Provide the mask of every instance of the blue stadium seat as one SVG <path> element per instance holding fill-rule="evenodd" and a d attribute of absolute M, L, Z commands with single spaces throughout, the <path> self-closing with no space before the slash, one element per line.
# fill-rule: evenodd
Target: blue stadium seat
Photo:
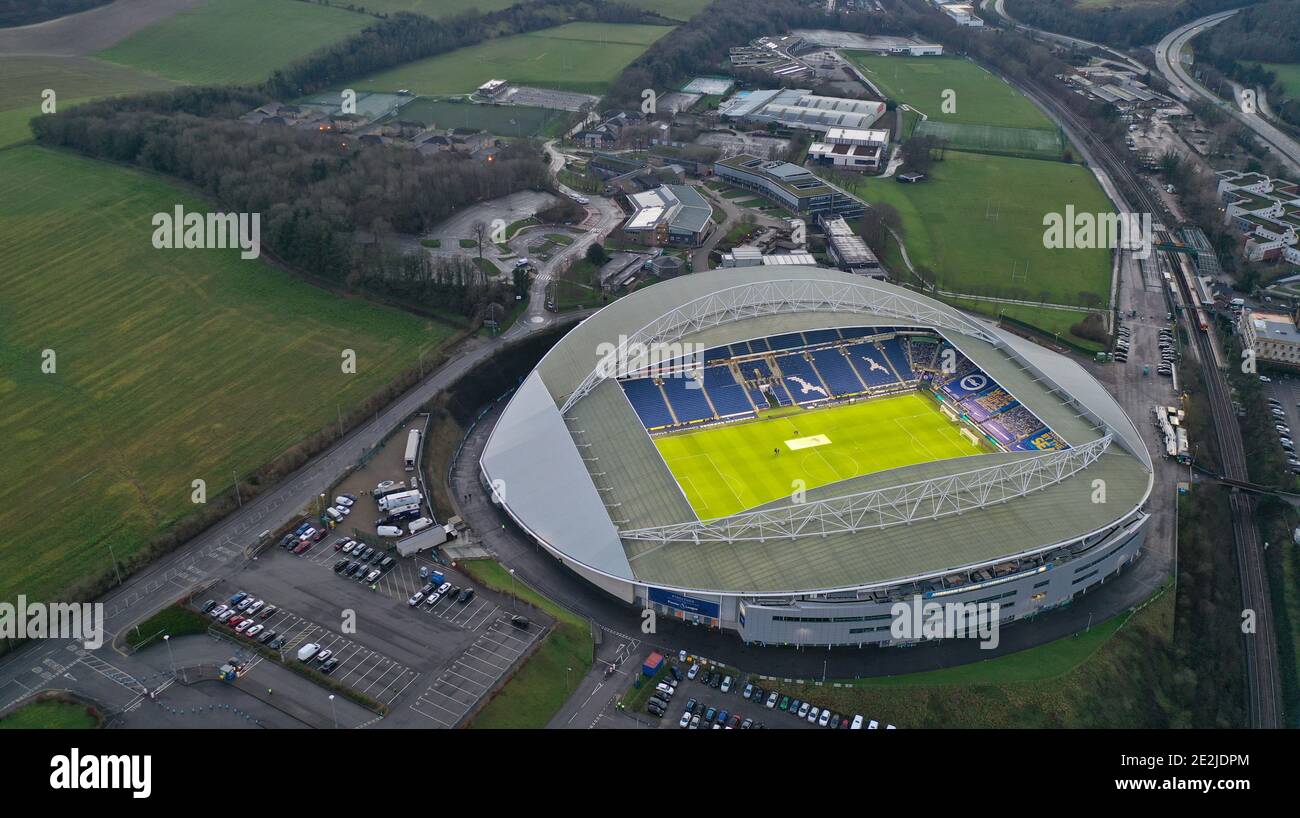
<path fill-rule="evenodd" d="M 869 388 L 875 388 L 898 382 L 898 378 L 888 367 L 881 352 L 871 344 L 860 343 L 848 346 L 853 367 Z"/>
<path fill-rule="evenodd" d="M 808 331 L 803 333 L 808 345 L 814 345 L 832 342 L 839 340 L 839 334 L 834 330 L 816 330 L 814 331 Z"/>
<path fill-rule="evenodd" d="M 704 386 L 720 418 L 730 418 L 746 414 L 754 415 L 753 406 L 742 385 L 737 383 L 729 368 L 725 366 L 714 366 L 704 369 Z M 765 408 L 765 403 L 761 405 Z"/>
<path fill-rule="evenodd" d="M 823 380 L 835 395 L 840 396 L 856 394 L 864 391 L 864 385 L 853 370 L 839 348 L 819 349 L 812 353 L 816 367 Z"/>
<path fill-rule="evenodd" d="M 827 400 L 834 396 L 822 384 L 816 372 L 808 361 L 804 359 L 803 352 L 776 357 L 776 362 L 783 374 L 783 381 L 793 400 L 801 404 Z"/>
<path fill-rule="evenodd" d="M 880 344 L 890 362 L 903 381 L 909 381 L 915 378 L 907 355 L 902 346 L 902 340 L 897 337 Z"/>
<path fill-rule="evenodd" d="M 648 429 L 671 426 L 674 422 L 662 393 L 658 386 L 649 377 L 620 381 L 625 394 L 644 426 Z"/>
<path fill-rule="evenodd" d="M 767 339 L 773 351 L 799 348 L 805 345 L 802 334 L 798 333 L 790 333 L 771 337 Z"/>
<path fill-rule="evenodd" d="M 702 388 L 689 388 L 695 386 L 688 377 L 667 377 L 662 379 L 663 390 L 678 420 L 682 424 L 713 419 L 714 415 Z"/>
<path fill-rule="evenodd" d="M 705 365 L 730 358 L 731 354 L 729 348 L 725 346 L 716 347 L 706 350 L 704 358 Z"/>

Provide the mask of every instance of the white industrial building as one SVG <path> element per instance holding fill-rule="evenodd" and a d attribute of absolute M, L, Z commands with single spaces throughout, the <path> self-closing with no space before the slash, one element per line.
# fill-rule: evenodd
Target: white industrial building
<path fill-rule="evenodd" d="M 808 152 L 808 158 L 815 162 L 846 170 L 863 171 L 879 170 L 885 162 L 889 140 L 889 130 L 877 130 L 833 128 L 828 130 L 822 140 L 812 143 Z"/>
<path fill-rule="evenodd" d="M 884 115 L 886 107 L 884 102 L 815 95 L 806 89 L 742 91 L 719 104 L 718 112 L 723 118 L 744 120 L 760 123 L 774 122 L 788 127 L 820 131 L 827 131 L 834 128 L 847 129 L 867 129 Z"/>
<path fill-rule="evenodd" d="M 806 251 L 799 251 L 764 255 L 760 248 L 750 245 L 736 246 L 732 251 L 721 253 L 721 267 L 726 268 L 764 266 L 796 265 L 811 266 L 816 266 L 816 261 L 812 254 Z"/>

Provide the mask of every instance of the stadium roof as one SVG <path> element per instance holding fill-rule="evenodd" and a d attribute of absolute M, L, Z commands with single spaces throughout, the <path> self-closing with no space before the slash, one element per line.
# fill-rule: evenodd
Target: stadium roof
<path fill-rule="evenodd" d="M 1140 433 L 1107 391 L 1076 362 L 903 288 L 823 268 L 782 266 L 721 269 L 677 278 L 631 294 L 583 321 L 552 349 L 525 382 L 498 421 L 481 460 L 487 478 L 505 480 L 507 509 L 522 525 L 559 552 L 586 567 L 617 579 L 686 591 L 774 595 L 882 585 L 1042 551 L 1122 522 L 1144 503 L 1152 483 L 1151 461 Z M 1002 503 L 898 526 L 817 536 L 724 542 L 661 541 L 623 538 L 618 532 L 695 522 L 695 514 L 615 379 L 589 380 L 607 349 L 691 305 L 710 304 L 738 291 L 752 293 L 767 287 L 829 286 L 880 296 L 888 307 L 795 306 L 768 314 L 740 315 L 686 330 L 679 341 L 712 346 L 793 331 L 852 326 L 932 326 L 1075 449 L 1110 435 L 1113 443 L 1094 463 L 1060 482 Z M 915 465 L 861 476 L 808 491 L 809 503 L 1017 462 L 1033 454 L 1001 452 Z M 1105 503 L 1093 502 L 1094 479 L 1105 480 Z M 907 317 L 911 309 L 932 316 L 931 323 Z M 785 499 L 760 508 L 789 506 Z"/>

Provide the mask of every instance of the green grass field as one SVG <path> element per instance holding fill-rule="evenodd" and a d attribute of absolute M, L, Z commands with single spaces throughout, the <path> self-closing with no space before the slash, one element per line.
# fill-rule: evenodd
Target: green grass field
<path fill-rule="evenodd" d="M 1262 67 L 1276 74 L 1279 82 L 1283 87 L 1288 98 L 1300 98 L 1300 64 L 1292 63 L 1262 63 Z"/>
<path fill-rule="evenodd" d="M 34 701 L 22 706 L 0 720 L 0 730 L 7 729 L 25 730 L 42 729 L 74 729 L 81 730 L 94 729 L 99 726 L 99 720 L 89 712 L 86 705 L 58 700 Z"/>
<path fill-rule="evenodd" d="M 574 691 L 593 663 L 594 647 L 590 626 L 587 621 L 538 593 L 520 581 L 513 581 L 501 564 L 493 560 L 480 559 L 463 561 L 460 566 L 463 571 L 484 586 L 506 595 L 512 594 L 519 599 L 544 611 L 557 621 L 532 656 L 473 719 L 469 726 L 475 729 L 543 729 Z"/>
<path fill-rule="evenodd" d="M 808 490 L 849 478 L 923 462 L 955 458 L 990 451 L 960 436 L 957 426 L 940 413 L 934 401 L 917 392 L 695 431 L 656 437 L 654 443 L 700 519 L 720 518 L 791 495 L 800 482 Z M 786 442 L 822 435 L 830 442 L 792 450 Z"/>
<path fill-rule="evenodd" d="M 1002 80 L 967 59 L 952 56 L 911 58 L 878 55 L 867 52 L 845 51 L 844 55 L 850 59 L 889 97 L 907 103 L 925 114 L 930 119 L 945 122 L 986 124 L 1012 128 L 1056 129 L 1050 120 L 1026 98 Z M 945 90 L 954 91 L 955 111 L 946 114 L 943 108 Z"/>
<path fill-rule="evenodd" d="M 1080 165 L 949 151 L 944 161 L 935 163 L 928 178 L 920 184 L 901 184 L 892 178 L 866 178 L 849 180 L 847 187 L 871 204 L 888 203 L 899 211 L 903 226 L 903 240 L 913 264 L 933 270 L 943 290 L 1072 305 L 1085 304 L 1080 293 L 1090 293 L 1104 303 L 1108 302 L 1111 268 L 1109 249 L 1054 249 L 1044 247 L 1044 215 L 1063 212 L 1072 203 L 1079 213 L 1113 212 L 1113 207 L 1091 173 Z"/>
<path fill-rule="evenodd" d="M 415 121 L 433 127 L 444 128 L 469 128 L 488 131 L 503 137 L 555 137 L 578 115 L 550 109 L 526 106 L 492 105 L 442 101 L 431 98 L 421 97 L 402 107 L 398 118 L 404 121 Z"/>
<path fill-rule="evenodd" d="M 196 84 L 250 84 L 264 81 L 277 69 L 356 32 L 374 22 L 374 18 L 336 8 L 292 0 L 213 0 L 161 21 L 138 32 L 95 56 L 183 83 Z"/>
<path fill-rule="evenodd" d="M 991 153 L 1054 160 L 1062 157 L 1066 144 L 1063 134 L 1059 131 L 1028 128 L 1009 128 L 993 125 L 926 120 L 918 123 L 910 134 L 917 136 L 931 136 L 944 140 L 949 149 Z"/>
<path fill-rule="evenodd" d="M 498 78 L 525 85 L 575 92 L 600 94 L 619 73 L 649 46 L 672 29 L 666 26 L 628 25 L 576 22 L 531 33 L 496 39 L 358 79 L 353 84 L 357 89 L 393 91 L 404 88 L 423 95 L 469 93 L 489 79 Z"/>
<path fill-rule="evenodd" d="M 172 82 L 148 73 L 90 58 L 78 57 L 0 57 L 0 75 L 6 79 L 0 88 L 0 147 L 31 139 L 29 120 L 41 114 L 42 91 L 49 89 L 55 92 L 56 111 L 63 111 L 81 102 L 99 98 L 174 87 Z"/>
<path fill-rule="evenodd" d="M 205 479 L 209 499 L 233 485 L 233 472 L 246 475 L 367 399 L 451 335 L 452 328 L 314 288 L 262 261 L 242 261 L 235 250 L 154 250 L 150 217 L 181 202 L 189 211 L 205 209 L 205 203 L 143 173 L 31 146 L 0 150 L 0 261 L 5 291 L 0 303 L 0 438 L 6 442 L 0 464 L 0 601 L 23 593 L 34 599 L 51 599 L 78 580 L 111 569 L 110 547 L 122 561 L 161 530 L 194 510 L 191 480 Z M 356 351 L 357 374 L 343 374 L 340 358 L 345 347 Z M 56 372 L 42 373 L 43 350 L 54 350 Z"/>

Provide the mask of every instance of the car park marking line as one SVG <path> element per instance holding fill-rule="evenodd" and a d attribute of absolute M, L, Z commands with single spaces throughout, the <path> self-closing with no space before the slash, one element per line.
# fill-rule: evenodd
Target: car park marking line
<path fill-rule="evenodd" d="M 508 657 L 479 645 L 477 643 L 471 646 L 471 649 L 477 648 L 491 655 L 506 661 L 506 667 L 519 655 L 516 653 Z M 489 665 L 498 666 L 484 657 L 474 656 L 475 659 Z"/>
<path fill-rule="evenodd" d="M 385 678 L 391 673 L 397 671 L 399 676 L 403 667 L 397 663 L 389 661 L 388 665 L 363 689 L 363 692 L 367 692 L 376 685 L 382 684 Z M 380 667 L 386 659 L 382 658 L 361 677 L 362 681 L 372 671 Z"/>
<path fill-rule="evenodd" d="M 354 686 L 359 684 L 374 670 L 386 661 L 390 662 L 389 669 L 397 664 L 381 654 L 371 652 L 372 654 L 359 661 L 356 666 L 348 675 L 349 677 L 354 673 L 361 670 L 367 660 L 374 657 L 375 661 L 370 667 L 366 668 L 356 680 Z M 379 677 L 387 674 L 387 670 Z"/>

